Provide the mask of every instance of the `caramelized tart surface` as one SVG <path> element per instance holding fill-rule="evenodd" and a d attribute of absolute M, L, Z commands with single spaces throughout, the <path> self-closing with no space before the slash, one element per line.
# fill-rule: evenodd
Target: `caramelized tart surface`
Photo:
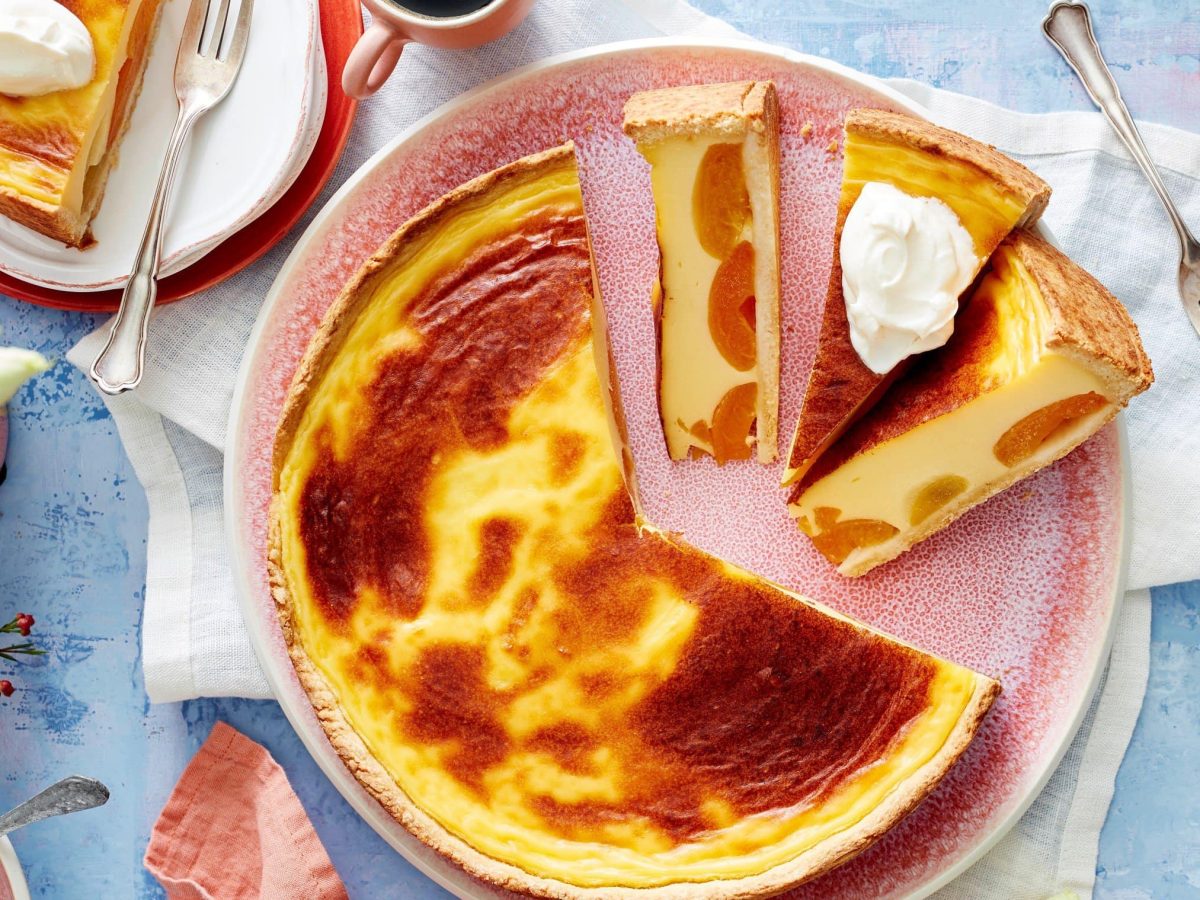
<path fill-rule="evenodd" d="M 813 876 L 860 850 L 920 801 L 962 751 L 999 689 L 991 680 L 908 647 L 703 553 L 639 520 L 613 440 L 623 434 L 602 328 L 573 153 L 569 146 L 517 162 L 463 187 L 406 224 L 351 284 L 318 332 L 293 385 L 278 438 L 272 526 L 272 580 L 293 662 L 334 745 L 361 782 L 411 830 L 479 876 L 542 896 L 589 896 L 591 891 L 658 888 L 673 896 L 744 896 L 775 891 Z"/>

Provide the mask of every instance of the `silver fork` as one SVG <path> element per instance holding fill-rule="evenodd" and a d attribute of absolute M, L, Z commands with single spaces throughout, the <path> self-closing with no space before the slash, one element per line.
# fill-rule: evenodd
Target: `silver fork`
<path fill-rule="evenodd" d="M 226 95 L 238 75 L 247 44 L 254 0 L 241 0 L 226 52 L 220 52 L 230 25 L 230 0 L 212 0 L 216 13 L 208 0 L 191 0 L 175 65 L 174 82 L 179 110 L 155 191 L 148 222 L 108 340 L 91 367 L 90 376 L 101 390 L 113 396 L 136 387 L 142 378 L 149 317 L 156 298 L 165 213 L 168 205 L 180 154 L 195 122 Z M 207 27 L 211 15 L 212 27 Z"/>
<path fill-rule="evenodd" d="M 1094 103 L 1102 111 L 1153 187 L 1177 233 L 1181 246 L 1181 259 L 1178 281 L 1184 307 L 1194 329 L 1200 335 L 1200 244 L 1190 231 L 1169 195 L 1122 98 L 1118 87 L 1105 61 L 1093 31 L 1089 10 L 1084 3 L 1060 2 L 1052 6 L 1042 24 L 1043 31 L 1081 80 Z"/>

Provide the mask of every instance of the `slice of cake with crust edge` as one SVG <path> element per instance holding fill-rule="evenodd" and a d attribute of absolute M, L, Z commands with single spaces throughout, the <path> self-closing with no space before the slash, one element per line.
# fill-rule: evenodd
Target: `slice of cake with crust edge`
<path fill-rule="evenodd" d="M 121 145 L 138 99 L 162 10 L 163 0 L 63 0 L 63 5 L 81 20 L 91 35 L 96 55 L 96 69 L 92 80 L 82 87 L 29 97 L 0 96 L 0 214 L 71 247 L 84 248 L 92 243 L 91 225 L 100 207 L 110 174 L 117 162 Z"/>
<path fill-rule="evenodd" d="M 1092 276 L 1034 232 L 1020 228 L 994 252 L 989 268 L 966 300 L 949 343 L 920 357 L 903 377 L 792 487 L 788 508 L 820 551 L 846 576 L 859 576 L 894 558 L 945 527 L 971 508 L 1064 456 L 1096 432 L 1153 381 L 1152 367 L 1125 306 Z"/>
<path fill-rule="evenodd" d="M 652 292 L 655 321 L 660 415 L 669 454 L 676 461 L 698 453 L 713 455 L 719 464 L 756 455 L 760 463 L 771 463 L 777 456 L 780 327 L 779 322 L 779 112 L 775 87 L 769 80 L 666 88 L 634 94 L 624 108 L 624 129 L 650 163 L 659 250 L 659 276 Z"/>
<path fill-rule="evenodd" d="M 996 246 L 1012 229 L 1034 223 L 1045 209 L 1051 193 L 1048 185 L 1022 165 L 982 142 L 908 115 L 874 109 L 856 109 L 847 113 L 843 146 L 844 168 L 833 241 L 832 264 L 814 363 L 789 450 L 782 485 L 795 483 L 858 417 L 877 401 L 913 359 L 903 361 L 886 375 L 876 374 L 863 363 L 851 341 L 843 291 L 843 276 L 839 250 L 845 221 L 866 182 L 887 182 L 910 195 L 938 198 L 951 208 L 974 241 L 979 271 Z"/>

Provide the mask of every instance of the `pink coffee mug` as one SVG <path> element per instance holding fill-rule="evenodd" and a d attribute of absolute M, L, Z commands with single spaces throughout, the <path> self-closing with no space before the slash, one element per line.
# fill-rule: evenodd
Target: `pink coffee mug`
<path fill-rule="evenodd" d="M 480 8 L 462 15 L 450 16 L 426 15 L 410 10 L 403 0 L 361 0 L 372 15 L 372 22 L 355 46 L 343 70 L 342 85 L 345 92 L 352 97 L 362 99 L 376 92 L 391 74 L 406 44 L 414 41 L 433 47 L 449 49 L 462 49 L 476 47 L 501 37 L 517 26 L 529 12 L 535 0 L 492 0 Z M 425 7 L 431 5 L 427 0 L 414 6 Z"/>

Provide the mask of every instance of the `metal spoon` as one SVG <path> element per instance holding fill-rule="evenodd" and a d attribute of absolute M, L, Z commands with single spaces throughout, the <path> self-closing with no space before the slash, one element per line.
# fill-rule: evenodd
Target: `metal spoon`
<path fill-rule="evenodd" d="M 70 776 L 55 783 L 0 817 L 0 837 L 22 827 L 47 818 L 86 810 L 104 805 L 108 801 L 110 794 L 106 786 L 97 780 L 80 776 Z"/>
<path fill-rule="evenodd" d="M 1179 289 L 1185 310 L 1196 332 L 1200 335 L 1200 244 L 1187 227 L 1181 215 L 1171 199 L 1147 150 L 1103 56 L 1093 31 L 1089 10 L 1085 3 L 1059 2 L 1052 6 L 1042 24 L 1043 31 L 1081 80 L 1094 103 L 1101 110 L 1150 182 L 1164 207 L 1178 235 L 1181 246 L 1181 262 L 1179 272 Z"/>

